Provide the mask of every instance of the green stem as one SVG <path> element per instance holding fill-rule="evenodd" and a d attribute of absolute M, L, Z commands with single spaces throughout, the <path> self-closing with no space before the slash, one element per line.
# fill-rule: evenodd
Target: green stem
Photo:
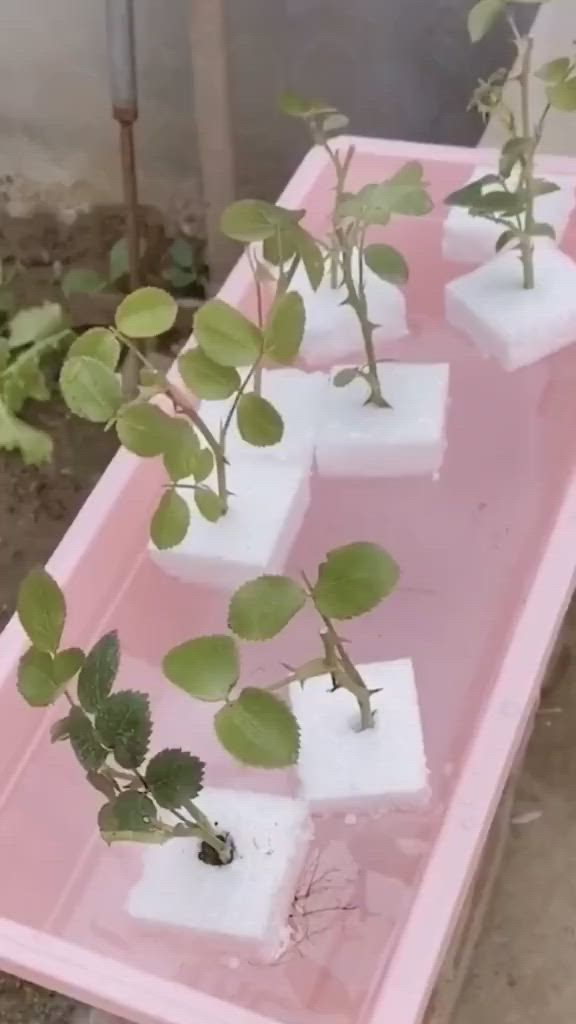
<path fill-rule="evenodd" d="M 214 456 L 216 470 L 218 494 L 225 514 L 228 510 L 227 467 L 224 443 L 219 441 L 203 420 L 194 406 L 180 389 L 165 380 L 164 385 L 165 394 L 171 399 L 175 411 L 180 412 L 188 418 L 211 450 Z M 156 368 L 131 340 L 120 334 L 119 338 L 131 352 L 135 353 L 141 365 L 153 372 L 157 372 Z"/>
<path fill-rule="evenodd" d="M 521 97 L 521 118 L 523 138 L 531 141 L 522 163 L 521 188 L 524 194 L 526 206 L 524 229 L 520 241 L 524 289 L 531 290 L 535 288 L 534 255 L 533 237 L 535 221 L 534 207 L 535 203 L 534 175 L 535 161 L 535 141 L 531 115 L 531 80 L 534 39 L 529 36 L 518 43 L 521 62 L 519 77 Z"/>
<path fill-rule="evenodd" d="M 193 801 L 187 801 L 185 808 L 196 824 L 197 828 L 205 841 L 215 850 L 223 865 L 230 863 L 233 857 L 232 847 L 230 841 L 221 839 L 217 834 L 211 822 L 200 810 Z"/>
<path fill-rule="evenodd" d="M 326 665 L 333 676 L 337 685 L 348 690 L 356 698 L 360 711 L 360 727 L 361 731 L 374 727 L 374 718 L 370 702 L 370 693 L 361 675 L 346 652 L 345 646 L 334 627 L 331 619 L 319 610 L 314 600 L 313 588 L 307 576 L 303 573 L 303 578 L 309 598 L 313 601 L 316 610 L 323 622 L 324 630 L 321 634 L 321 638 L 324 648 Z"/>
<path fill-rule="evenodd" d="M 349 302 L 355 312 L 360 324 L 365 349 L 367 369 L 365 376 L 370 388 L 369 403 L 381 408 L 390 408 L 390 405 L 383 396 L 378 373 L 378 368 L 373 341 L 373 335 L 374 327 L 369 320 L 362 268 L 364 257 L 364 251 L 361 241 L 358 247 L 358 256 L 360 263 L 359 281 L 358 288 L 355 287 L 352 270 L 352 250 L 349 245 L 342 254 L 342 266 L 345 285 Z"/>

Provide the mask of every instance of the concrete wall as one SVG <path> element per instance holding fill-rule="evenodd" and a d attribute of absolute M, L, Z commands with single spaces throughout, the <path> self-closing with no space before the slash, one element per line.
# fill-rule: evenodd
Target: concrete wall
<path fill-rule="evenodd" d="M 331 99 L 351 114 L 357 132 L 442 142 L 475 143 L 481 128 L 465 111 L 467 98 L 477 78 L 509 58 L 503 35 L 494 34 L 486 47 L 471 51 L 465 35 L 465 19 L 471 0 L 228 0 L 225 4 L 239 193 L 273 194 L 294 165 L 305 145 L 296 125 L 286 124 L 275 111 L 276 94 L 288 86 Z M 16 174 L 18 184 L 8 190 L 13 202 L 41 186 L 50 201 L 119 197 L 115 127 L 110 117 L 107 87 L 103 0 L 0 0 L 0 139 L 0 174 Z M 188 38 L 188 4 L 195 0 L 136 0 L 141 105 L 138 140 L 144 197 L 164 204 L 173 200 L 198 204 L 198 179 Z"/>

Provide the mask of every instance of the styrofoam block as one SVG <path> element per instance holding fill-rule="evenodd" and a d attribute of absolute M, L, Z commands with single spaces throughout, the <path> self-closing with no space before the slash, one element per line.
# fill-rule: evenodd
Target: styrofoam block
<path fill-rule="evenodd" d="M 373 728 L 360 731 L 360 714 L 357 702 L 350 692 L 341 688 L 334 690 L 329 676 L 291 684 L 290 691 L 291 704 L 301 729 L 301 746 L 297 769 L 303 797 L 318 811 L 352 809 L 356 806 L 374 802 L 399 809 L 421 806 L 429 799 L 428 773 L 418 699 L 412 664 L 409 658 L 357 666 L 367 688 L 380 690 L 371 699 L 375 715 Z"/>
<path fill-rule="evenodd" d="M 319 473 L 325 476 L 360 476 L 367 477 L 433 475 L 440 470 L 446 446 L 446 426 L 449 384 L 449 364 L 407 364 L 387 362 L 379 364 L 378 373 L 384 396 L 392 407 L 383 409 L 366 403 L 367 384 L 358 378 L 344 388 L 331 387 L 327 398 L 325 415 L 319 432 L 316 450 L 316 460 Z"/>
<path fill-rule="evenodd" d="M 312 832 L 307 806 L 304 801 L 284 796 L 239 790 L 207 789 L 202 792 L 200 800 L 202 810 L 219 829 L 232 835 L 236 851 L 233 862 L 223 867 L 208 865 L 199 860 L 199 841 L 192 839 L 175 839 L 164 845 L 148 848 L 143 855 L 143 869 L 141 877 L 128 895 L 127 908 L 130 915 L 138 919 L 193 931 L 227 943 L 246 947 L 264 958 L 272 957 L 282 949 L 287 937 L 287 918 Z"/>
<path fill-rule="evenodd" d="M 262 379 L 262 395 L 271 402 L 284 420 L 284 433 L 281 442 L 276 445 L 264 448 L 256 448 L 248 444 L 240 437 L 235 420 L 231 425 L 227 438 L 227 456 L 232 463 L 239 456 L 267 456 L 280 461 L 296 461 L 302 466 L 311 466 L 316 436 L 323 412 L 326 393 L 329 387 L 328 375 L 319 372 L 309 373 L 293 368 L 263 370 Z M 210 428 L 217 433 L 220 425 L 225 419 L 233 399 L 225 401 L 213 402 L 202 402 L 201 415 Z"/>
<path fill-rule="evenodd" d="M 481 263 L 494 257 L 496 243 L 505 227 L 479 217 L 473 217 L 464 208 L 452 207 L 445 221 L 443 233 L 443 255 L 445 259 L 465 263 Z M 535 203 L 535 214 L 538 222 L 551 224 L 556 232 L 557 242 L 560 242 L 564 234 L 575 203 L 576 179 L 563 175 L 554 175 L 550 176 L 543 174 L 544 178 L 559 186 L 559 191 L 538 197 Z M 494 173 L 494 168 L 480 167 L 474 172 L 467 185 L 486 175 Z M 486 186 L 485 192 L 493 191 L 497 186 Z"/>
<path fill-rule="evenodd" d="M 191 509 L 191 522 L 187 535 L 179 545 L 167 550 L 158 550 L 151 541 L 148 552 L 160 568 L 186 582 L 193 582 L 232 590 L 248 580 L 263 573 L 281 571 L 303 521 L 310 498 L 309 465 L 276 462 L 257 458 L 237 459 L 228 466 L 227 482 L 230 495 L 228 513 L 214 524 L 202 518 L 195 505 L 192 489 L 181 489 L 180 493 Z M 207 482 L 214 488 L 214 479 Z"/>
<path fill-rule="evenodd" d="M 330 366 L 337 360 L 349 358 L 365 353 L 360 326 L 354 310 L 345 302 L 346 291 L 343 285 L 332 289 L 328 269 L 316 293 L 311 287 L 304 269 L 300 264 L 289 287 L 300 294 L 304 303 L 306 319 L 305 335 L 300 351 L 303 361 L 310 366 Z M 366 266 L 364 272 L 369 318 L 376 325 L 375 340 L 380 341 L 390 341 L 399 339 L 407 334 L 406 304 L 402 291 L 396 286 L 382 280 Z M 359 274 L 357 262 L 355 277 Z"/>
<path fill-rule="evenodd" d="M 446 318 L 454 326 L 465 332 L 486 355 L 492 355 L 509 371 L 533 363 L 575 341 L 576 337 L 576 263 L 560 250 L 552 247 L 538 249 L 534 252 L 536 287 L 532 290 L 523 289 L 522 270 L 517 251 L 504 253 L 468 274 L 449 283 L 446 287 Z"/>

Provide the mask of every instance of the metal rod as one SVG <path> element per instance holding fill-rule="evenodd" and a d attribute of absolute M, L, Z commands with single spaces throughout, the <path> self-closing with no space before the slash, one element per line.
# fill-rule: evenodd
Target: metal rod
<path fill-rule="evenodd" d="M 138 194 L 133 125 L 129 123 L 120 122 L 120 141 L 123 187 L 125 210 L 130 286 L 133 291 L 140 285 L 139 250 L 140 231 L 139 220 Z"/>

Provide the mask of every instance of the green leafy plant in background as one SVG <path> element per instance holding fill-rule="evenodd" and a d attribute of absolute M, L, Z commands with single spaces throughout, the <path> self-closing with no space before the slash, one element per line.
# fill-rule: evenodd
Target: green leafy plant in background
<path fill-rule="evenodd" d="M 78 337 L 69 350 L 59 378 L 63 398 L 72 412 L 86 419 L 115 427 L 121 444 L 140 457 L 162 458 L 170 480 L 151 522 L 151 537 L 159 549 L 174 547 L 184 539 L 190 523 L 189 506 L 178 490 L 191 487 L 198 512 L 213 523 L 228 513 L 230 497 L 227 484 L 227 437 L 234 420 L 244 441 L 257 447 L 270 447 L 283 439 L 284 421 L 274 406 L 257 391 L 249 391 L 251 380 L 258 380 L 263 362 L 290 363 L 296 358 L 303 334 L 305 320 L 299 295 L 279 288 L 274 303 L 260 326 L 219 298 L 205 304 L 195 318 L 195 346 L 181 353 L 177 365 L 187 391 L 175 384 L 153 366 L 145 353 L 146 342 L 171 330 L 177 316 L 177 301 L 164 290 L 147 286 L 128 295 L 117 308 L 114 328 L 93 328 Z M 269 231 L 297 238 L 309 263 L 317 249 L 298 223 L 298 215 L 264 204 L 239 209 L 237 204 L 228 214 L 228 223 L 236 224 L 236 232 L 247 231 L 253 217 L 265 214 L 274 221 Z M 139 396 L 126 402 L 118 369 L 123 350 L 130 352 L 141 368 Z M 205 401 L 231 399 L 230 406 L 217 434 L 210 429 L 189 395 Z M 171 406 L 170 412 L 147 399 L 164 396 Z M 214 471 L 216 482 L 215 490 L 206 482 Z M 238 369 L 249 367 L 242 379 Z"/>
<path fill-rule="evenodd" d="M 28 400 L 40 402 L 48 401 L 52 395 L 50 365 L 55 355 L 60 353 L 72 337 L 61 306 L 56 303 L 47 302 L 42 305 L 15 310 L 16 304 L 11 287 L 15 271 L 3 272 L 0 264 L 0 448 L 19 452 L 26 465 L 38 465 L 51 459 L 53 447 L 52 440 L 46 432 L 29 424 L 21 417 Z"/>
<path fill-rule="evenodd" d="M 537 222 L 535 206 L 538 197 L 558 190 L 558 186 L 536 176 L 536 159 L 550 111 L 576 112 L 576 59 L 572 56 L 559 57 L 534 70 L 534 40 L 530 34 L 523 35 L 519 30 L 514 15 L 514 5 L 541 3 L 548 0 L 481 0 L 471 10 L 468 21 L 469 32 L 472 42 L 476 43 L 483 39 L 498 19 L 505 16 L 510 26 L 517 51 L 517 65 L 511 76 L 505 71 L 498 71 L 476 89 L 471 104 L 486 119 L 495 119 L 505 134 L 497 172 L 483 177 L 448 196 L 447 205 L 465 208 L 472 216 L 484 218 L 501 226 L 502 232 L 495 247 L 498 252 L 510 246 L 520 252 L 524 288 L 530 290 L 535 287 L 534 240 L 540 237 L 555 239 L 555 230 L 550 224 Z M 545 84 L 545 101 L 537 117 L 533 112 L 533 96 L 534 76 Z M 507 81 L 515 83 L 519 91 L 519 116 L 507 101 L 504 90 Z"/>
<path fill-rule="evenodd" d="M 160 276 L 177 296 L 191 295 L 202 298 L 205 293 L 207 273 L 203 252 L 203 247 L 199 240 L 191 240 L 181 236 L 172 241 L 162 256 L 160 271 Z M 129 276 L 129 258 L 126 238 L 120 238 L 111 248 L 107 257 L 107 272 L 103 274 L 91 268 L 71 267 L 63 274 L 60 282 L 63 293 L 67 299 L 76 294 L 95 293 L 118 290 L 125 291 Z M 143 261 L 146 256 L 148 247 L 143 239 L 140 249 L 140 256 Z"/>
<path fill-rule="evenodd" d="M 18 663 L 17 684 L 20 695 L 31 707 L 46 708 L 63 699 L 67 705 L 67 714 L 51 726 L 51 741 L 69 743 L 90 785 L 107 798 L 98 815 L 99 830 L 107 842 L 163 843 L 176 836 L 200 839 L 200 857 L 208 863 L 225 866 L 234 858 L 234 837 L 219 831 L 198 806 L 206 766 L 196 755 L 171 747 L 149 756 L 153 724 L 148 695 L 131 690 L 114 690 L 122 656 L 116 632 L 105 633 L 88 651 L 62 644 L 67 612 L 64 594 L 54 579 L 43 569 L 34 569 L 22 582 L 18 598 L 18 616 L 31 645 Z M 195 638 L 173 648 L 163 660 L 163 671 L 170 682 L 197 700 L 221 705 L 214 717 L 215 734 L 226 751 L 243 764 L 266 769 L 281 769 L 296 763 L 299 752 L 299 727 L 289 707 L 273 692 L 295 681 L 307 686 L 313 678 L 330 673 L 335 688 L 347 688 L 359 702 L 361 729 L 374 724 L 369 692 L 333 623 L 358 617 L 375 608 L 395 587 L 399 570 L 389 555 L 376 545 L 360 541 L 329 552 L 318 570 L 316 582 L 298 583 L 286 576 L 264 576 L 242 586 L 232 597 L 229 608 L 229 628 L 238 638 L 263 642 L 277 636 L 306 604 L 311 604 L 322 620 L 320 655 L 297 668 L 286 666 L 291 674 L 263 689 L 240 685 L 241 661 L 236 641 L 229 633 Z"/>
<path fill-rule="evenodd" d="M 280 100 L 283 113 L 303 121 L 307 125 L 313 142 L 325 149 L 333 168 L 335 180 L 335 198 L 331 213 L 331 225 L 324 251 L 333 288 L 344 284 L 347 303 L 352 307 L 359 321 L 367 360 L 364 365 L 341 371 L 334 379 L 335 386 L 345 386 L 357 378 L 365 380 L 368 390 L 367 403 L 384 408 L 390 406 L 382 392 L 372 334 L 378 325 L 370 321 L 366 292 L 365 268 L 369 267 L 382 280 L 395 285 L 405 284 L 410 270 L 403 255 L 394 247 L 381 243 L 367 243 L 367 233 L 371 228 L 386 226 L 395 215 L 422 216 L 432 211 L 433 205 L 428 193 L 421 165 L 416 162 L 409 162 L 388 180 L 366 185 L 354 194 L 348 190 L 348 179 L 355 148 L 351 145 L 342 152 L 330 142 L 348 125 L 348 118 L 332 106 L 304 99 L 293 94 L 287 94 Z"/>

